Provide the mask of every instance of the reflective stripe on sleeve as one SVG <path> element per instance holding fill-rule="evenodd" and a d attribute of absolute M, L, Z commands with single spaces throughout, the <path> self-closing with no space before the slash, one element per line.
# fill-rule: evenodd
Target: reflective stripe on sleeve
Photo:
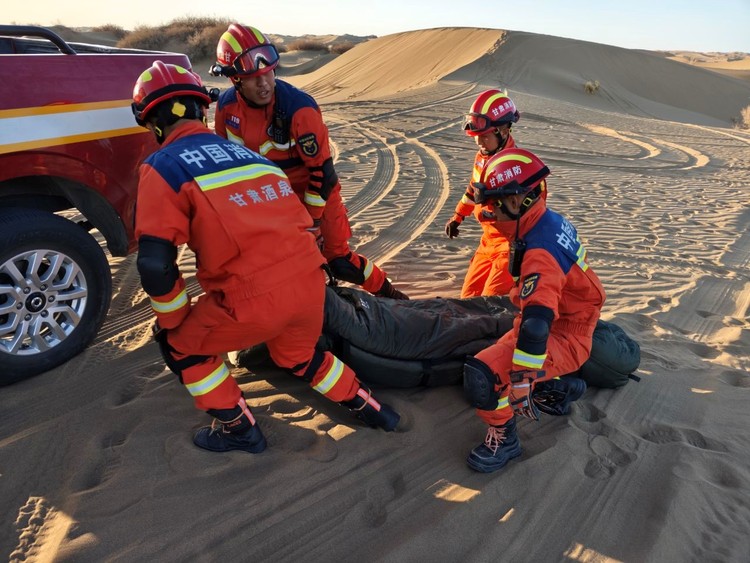
<path fill-rule="evenodd" d="M 311 206 L 318 207 L 323 207 L 326 205 L 326 201 L 318 194 L 310 191 L 306 191 L 304 197 L 304 203 Z"/>
<path fill-rule="evenodd" d="M 524 352 L 515 347 L 512 360 L 514 364 L 532 369 L 538 370 L 542 369 L 545 360 L 548 354 L 535 355 Z"/>
<path fill-rule="evenodd" d="M 178 310 L 188 304 L 188 296 L 186 291 L 183 290 L 179 293 L 171 300 L 166 302 L 157 300 L 152 297 L 150 299 L 151 306 L 156 313 L 170 313 Z"/>

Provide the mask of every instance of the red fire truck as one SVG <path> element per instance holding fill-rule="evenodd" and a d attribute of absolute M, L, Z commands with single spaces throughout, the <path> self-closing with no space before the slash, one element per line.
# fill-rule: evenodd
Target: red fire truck
<path fill-rule="evenodd" d="M 8 384 L 51 369 L 81 352 L 95 337 L 106 316 L 111 298 L 111 274 L 104 246 L 112 256 L 124 256 L 135 250 L 133 230 L 138 164 L 158 147 L 150 134 L 135 123 L 130 106 L 133 86 L 139 74 L 157 59 L 191 68 L 187 55 L 151 52 L 67 42 L 49 29 L 33 26 L 0 25 L 0 385 Z"/>

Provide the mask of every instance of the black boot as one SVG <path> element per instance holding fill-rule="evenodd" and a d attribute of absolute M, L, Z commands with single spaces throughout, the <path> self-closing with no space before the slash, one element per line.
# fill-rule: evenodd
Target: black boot
<path fill-rule="evenodd" d="M 234 450 L 241 450 L 253 453 L 261 453 L 267 446 L 266 440 L 242 397 L 239 404 L 232 409 L 209 409 L 207 413 L 216 418 L 211 425 L 200 428 L 194 433 L 193 442 L 197 447 L 216 452 L 224 452 Z"/>
<path fill-rule="evenodd" d="M 364 422 L 371 427 L 376 428 L 381 428 L 387 431 L 393 431 L 397 425 L 400 419 L 400 415 L 388 405 L 384 403 L 380 403 L 374 399 L 370 390 L 365 387 L 361 387 L 353 399 L 340 403 L 352 411 L 356 418 Z"/>
<path fill-rule="evenodd" d="M 521 455 L 522 449 L 517 436 L 515 418 L 513 418 L 501 426 L 489 426 L 484 443 L 474 448 L 467 459 L 468 466 L 479 472 L 486 473 L 493 472 L 502 468 L 512 459 Z"/>
<path fill-rule="evenodd" d="M 393 286 L 390 281 L 386 278 L 383 283 L 381 287 L 375 294 L 376 296 L 385 297 L 398 300 L 409 300 L 409 297 L 404 293 L 394 287 Z"/>
<path fill-rule="evenodd" d="M 532 395 L 532 399 L 539 409 L 541 411 L 547 414 L 559 416 L 568 414 L 570 411 L 570 404 L 580 398 L 584 393 L 587 387 L 584 380 L 573 376 L 566 376 L 561 378 L 538 382 L 535 386 Z"/>

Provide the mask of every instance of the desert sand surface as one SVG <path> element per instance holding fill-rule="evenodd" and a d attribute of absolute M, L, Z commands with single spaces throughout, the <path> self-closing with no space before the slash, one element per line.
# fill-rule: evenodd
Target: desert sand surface
<path fill-rule="evenodd" d="M 111 260 L 115 292 L 108 319 L 94 344 L 80 356 L 47 374 L 2 389 L 0 449 L 0 556 L 15 561 L 420 561 L 743 562 L 750 560 L 750 275 L 750 131 L 731 128 L 731 119 L 750 103 L 750 82 L 644 52 L 520 32 L 473 29 L 435 29 L 387 36 L 363 43 L 313 72 L 289 77 L 318 97 L 327 121 L 353 229 L 352 246 L 384 267 L 396 285 L 414 298 L 456 296 L 481 232 L 476 221 L 465 221 L 459 237 L 450 241 L 442 231 L 469 179 L 476 145 L 460 129 L 461 118 L 483 88 L 505 86 L 522 113 L 513 131 L 518 144 L 537 153 L 550 166 L 548 205 L 573 220 L 609 296 L 601 316 L 622 326 L 641 346 L 640 380 L 617 390 L 589 389 L 568 416 L 518 421 L 523 454 L 496 474 L 476 474 L 466 466 L 466 455 L 484 439 L 485 428 L 465 401 L 461 387 L 381 389 L 378 396 L 403 415 L 396 433 L 364 428 L 345 411 L 283 373 L 232 370 L 270 443 L 263 454 L 202 452 L 191 444 L 191 430 L 210 421 L 165 367 L 150 336 L 151 312 L 132 257 Z M 180 260 L 191 290 L 198 293 L 193 255 L 185 251 Z M 598 79 L 599 93 L 584 94 L 583 83 Z"/>

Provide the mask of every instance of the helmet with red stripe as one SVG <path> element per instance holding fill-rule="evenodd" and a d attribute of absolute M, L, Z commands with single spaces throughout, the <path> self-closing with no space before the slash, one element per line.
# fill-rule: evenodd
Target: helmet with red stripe
<path fill-rule="evenodd" d="M 545 178 L 550 174 L 550 170 L 539 157 L 527 150 L 514 147 L 499 152 L 492 156 L 486 163 L 481 175 L 479 182 L 472 182 L 476 203 L 482 204 L 489 200 L 515 195 L 525 195 L 521 206 L 520 216 L 538 199 L 545 188 Z"/>
<path fill-rule="evenodd" d="M 506 92 L 496 89 L 490 89 L 481 93 L 472 105 L 469 113 L 464 117 L 463 128 L 468 136 L 477 136 L 488 132 L 502 125 L 515 123 L 519 120 L 520 115 L 515 105 Z"/>
<path fill-rule="evenodd" d="M 131 108 L 138 124 L 144 126 L 152 111 L 163 102 L 171 98 L 188 97 L 197 99 L 199 105 L 208 107 L 212 100 L 207 90 L 202 84 L 201 78 L 190 70 L 174 64 L 166 64 L 161 61 L 157 60 L 139 76 L 134 86 Z M 181 115 L 175 114 L 175 121 L 180 117 L 195 117 L 191 115 Z"/>
<path fill-rule="evenodd" d="M 216 51 L 216 64 L 212 66 L 209 72 L 215 76 L 225 76 L 235 79 L 265 73 L 274 69 L 278 66 L 280 57 L 276 48 L 264 34 L 258 29 L 236 23 L 232 23 L 219 39 Z"/>

